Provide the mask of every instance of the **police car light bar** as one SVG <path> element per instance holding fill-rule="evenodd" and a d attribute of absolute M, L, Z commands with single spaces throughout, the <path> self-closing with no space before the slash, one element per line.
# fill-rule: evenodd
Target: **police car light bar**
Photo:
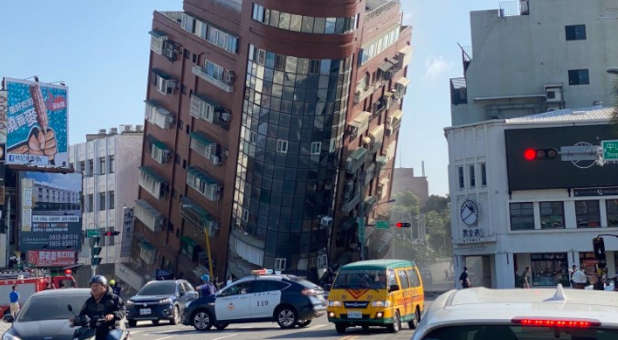
<path fill-rule="evenodd" d="M 253 270 L 250 272 L 254 275 L 271 275 L 273 274 L 273 270 L 271 269 L 261 269 L 257 270 Z"/>
<path fill-rule="evenodd" d="M 515 318 L 511 320 L 513 324 L 517 324 L 522 326 L 537 327 L 560 328 L 589 328 L 598 327 L 602 324 L 599 321 L 590 319 L 576 319 L 544 318 Z"/>

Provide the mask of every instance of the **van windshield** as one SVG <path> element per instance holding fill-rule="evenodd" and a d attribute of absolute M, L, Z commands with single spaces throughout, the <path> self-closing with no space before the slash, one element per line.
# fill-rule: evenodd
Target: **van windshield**
<path fill-rule="evenodd" d="M 379 270 L 363 270 L 361 271 L 343 271 L 339 273 L 333 286 L 333 289 L 386 289 L 386 275 L 385 271 Z"/>

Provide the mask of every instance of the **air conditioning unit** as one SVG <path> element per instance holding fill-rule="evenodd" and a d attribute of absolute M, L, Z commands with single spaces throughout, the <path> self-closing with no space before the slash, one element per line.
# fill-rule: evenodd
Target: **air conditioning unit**
<path fill-rule="evenodd" d="M 546 85 L 545 87 L 546 101 L 548 103 L 562 103 L 564 98 L 563 97 L 563 92 L 562 85 Z"/>
<path fill-rule="evenodd" d="M 231 119 L 231 114 L 228 112 L 222 112 L 220 116 L 222 121 L 227 122 L 229 122 Z"/>
<path fill-rule="evenodd" d="M 329 227 L 331 226 L 333 222 L 333 218 L 329 216 L 323 216 L 321 219 L 321 225 Z"/>
<path fill-rule="evenodd" d="M 220 165 L 221 163 L 221 157 L 219 156 L 212 156 L 211 160 L 214 165 Z"/>

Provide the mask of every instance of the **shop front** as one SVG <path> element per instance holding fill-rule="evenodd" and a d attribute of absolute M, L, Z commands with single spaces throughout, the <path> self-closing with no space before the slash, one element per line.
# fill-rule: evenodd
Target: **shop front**
<path fill-rule="evenodd" d="M 531 285 L 534 287 L 555 287 L 558 283 L 566 287 L 570 286 L 569 279 L 569 266 L 567 253 L 534 253 L 532 254 L 515 254 L 514 259 L 514 267 L 516 280 L 515 287 L 523 287 L 524 278 L 526 269 L 529 267 L 531 271 L 530 276 Z"/>

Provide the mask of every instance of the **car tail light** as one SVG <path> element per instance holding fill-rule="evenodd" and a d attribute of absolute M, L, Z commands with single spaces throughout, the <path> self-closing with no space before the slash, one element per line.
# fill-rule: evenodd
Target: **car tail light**
<path fill-rule="evenodd" d="M 585 319 L 571 319 L 549 318 L 515 318 L 511 320 L 513 324 L 518 324 L 523 326 L 536 327 L 563 328 L 589 328 L 598 327 L 602 324 L 597 320 Z"/>
<path fill-rule="evenodd" d="M 304 295 L 309 296 L 319 295 L 319 292 L 315 289 L 305 289 L 300 292 Z"/>

